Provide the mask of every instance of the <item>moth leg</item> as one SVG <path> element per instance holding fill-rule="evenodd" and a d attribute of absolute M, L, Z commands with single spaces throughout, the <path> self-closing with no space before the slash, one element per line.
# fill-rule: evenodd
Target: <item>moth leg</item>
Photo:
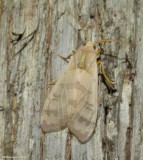
<path fill-rule="evenodd" d="M 71 59 L 69 58 L 75 54 L 75 51 L 72 51 L 68 56 L 58 55 L 58 56 L 64 60 L 64 61 L 69 62 L 68 59 Z"/>
<path fill-rule="evenodd" d="M 58 80 L 52 80 L 52 81 L 47 84 L 49 85 L 55 85 L 57 81 Z"/>
<path fill-rule="evenodd" d="M 103 62 L 100 60 L 97 61 L 97 64 L 100 64 L 101 65 L 101 73 L 99 74 L 102 78 L 103 79 L 103 82 L 105 85 L 107 87 L 108 93 L 110 94 L 110 93 L 114 93 L 117 92 L 117 89 L 112 86 L 113 84 L 115 84 L 115 82 L 111 80 L 110 79 L 108 76 L 105 74 L 105 71 L 104 71 L 104 65 L 103 65 Z M 108 83 L 107 83 L 108 82 Z M 112 84 L 112 85 L 111 85 Z"/>
<path fill-rule="evenodd" d="M 105 85 L 107 89 L 109 94 L 112 93 L 118 92 L 117 91 L 117 89 L 112 86 L 108 84 L 104 77 L 102 73 L 98 74 L 102 77 L 103 82 Z"/>
<path fill-rule="evenodd" d="M 106 74 L 104 68 L 103 62 L 100 60 L 98 60 L 97 63 L 99 65 L 101 65 L 101 73 L 102 73 L 105 80 L 110 84 L 115 84 L 115 82 L 110 79 Z"/>

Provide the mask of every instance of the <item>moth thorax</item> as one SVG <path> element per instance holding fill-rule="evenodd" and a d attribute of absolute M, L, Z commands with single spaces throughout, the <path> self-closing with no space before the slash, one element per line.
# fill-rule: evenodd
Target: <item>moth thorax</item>
<path fill-rule="evenodd" d="M 88 41 L 86 44 L 86 46 L 91 47 L 95 46 L 94 45 L 92 41 Z"/>

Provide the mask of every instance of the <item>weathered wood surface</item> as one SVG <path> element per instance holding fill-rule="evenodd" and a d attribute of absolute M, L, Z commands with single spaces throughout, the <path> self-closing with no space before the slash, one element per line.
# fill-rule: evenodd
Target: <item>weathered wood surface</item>
<path fill-rule="evenodd" d="M 143 93 L 143 62 L 143 42 L 142 38 L 143 34 L 143 30 L 142 26 L 143 22 L 143 1 L 139 0 L 119 0 L 121 1 L 113 0 L 87 0 L 34 0 L 0 0 L 0 90 L 0 157 L 5 156 L 22 157 L 28 160 L 62 160 L 66 159 L 68 150 L 71 150 L 71 159 L 76 160 L 141 160 L 143 159 L 143 142 L 142 138 L 143 134 L 143 101 L 142 97 Z M 72 50 L 76 50 L 87 38 L 91 40 L 107 37 L 113 39 L 121 39 L 130 43 L 108 44 L 106 48 L 107 52 L 124 59 L 126 53 L 130 59 L 132 67 L 120 60 L 107 59 L 108 65 L 106 65 L 107 71 L 115 77 L 116 81 L 116 87 L 118 88 L 119 96 L 112 95 L 108 95 L 106 88 L 102 82 L 100 82 L 100 90 L 99 94 L 100 100 L 100 106 L 98 112 L 98 119 L 95 133 L 91 140 L 85 144 L 81 144 L 72 136 L 71 145 L 67 145 L 67 130 L 62 131 L 57 133 L 43 134 L 40 128 L 40 115 L 43 104 L 51 88 L 46 84 L 53 79 L 56 79 L 66 64 L 57 55 L 61 53 L 68 55 Z M 26 41 L 22 41 L 14 45 L 11 42 L 12 39 L 17 37 L 11 33 L 24 33 L 23 38 L 33 32 L 37 28 L 33 38 L 22 51 L 18 52 Z M 118 67 L 112 70 L 117 63 Z"/>

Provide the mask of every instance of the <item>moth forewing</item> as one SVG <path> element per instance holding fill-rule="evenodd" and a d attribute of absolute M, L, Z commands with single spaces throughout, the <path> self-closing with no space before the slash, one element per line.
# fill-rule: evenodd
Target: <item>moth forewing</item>
<path fill-rule="evenodd" d="M 79 94 L 77 97 L 77 104 L 76 106 L 72 106 L 72 108 L 76 107 L 77 109 L 76 113 L 74 114 L 68 124 L 68 127 L 72 134 L 76 136 L 80 142 L 86 142 L 91 136 L 94 130 L 96 122 L 97 116 L 98 98 L 98 79 L 97 62 L 96 58 L 95 51 L 88 51 L 86 57 L 85 67 L 82 69 L 78 69 L 78 74 L 76 78 L 75 76 L 75 85 L 78 81 L 80 87 L 76 88 L 77 92 L 82 88 L 84 88 L 81 93 L 80 91 Z M 80 98 L 80 99 L 78 98 L 79 96 Z"/>
<path fill-rule="evenodd" d="M 71 76 L 72 78 L 73 76 L 71 72 L 70 74 L 70 70 L 75 70 L 75 65 L 73 59 L 71 59 L 68 65 L 65 70 L 59 77 L 57 82 L 50 93 L 46 101 L 42 110 L 41 119 L 41 127 L 44 132 L 52 132 L 59 131 L 65 128 L 66 128 L 67 124 L 68 117 L 67 112 L 67 107 L 68 97 L 66 87 L 68 82 Z"/>

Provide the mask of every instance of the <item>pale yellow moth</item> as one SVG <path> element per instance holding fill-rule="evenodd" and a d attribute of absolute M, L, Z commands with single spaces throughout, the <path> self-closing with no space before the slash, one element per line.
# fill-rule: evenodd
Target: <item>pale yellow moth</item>
<path fill-rule="evenodd" d="M 101 52 L 101 47 L 95 50 L 94 47 L 95 43 L 90 41 L 76 51 L 71 58 L 64 72 L 60 76 L 57 82 L 53 88 L 52 88 L 51 92 L 44 105 L 41 116 L 41 127 L 44 132 L 54 132 L 59 131 L 67 127 L 72 134 L 81 142 L 86 142 L 91 136 L 95 128 L 96 121 L 97 117 L 98 101 L 98 74 L 97 65 L 101 63 L 101 70 L 105 78 L 109 83 L 113 83 L 105 74 L 101 60 L 97 62 L 97 58 Z M 101 43 L 110 42 L 110 40 L 100 40 L 95 42 Z"/>

